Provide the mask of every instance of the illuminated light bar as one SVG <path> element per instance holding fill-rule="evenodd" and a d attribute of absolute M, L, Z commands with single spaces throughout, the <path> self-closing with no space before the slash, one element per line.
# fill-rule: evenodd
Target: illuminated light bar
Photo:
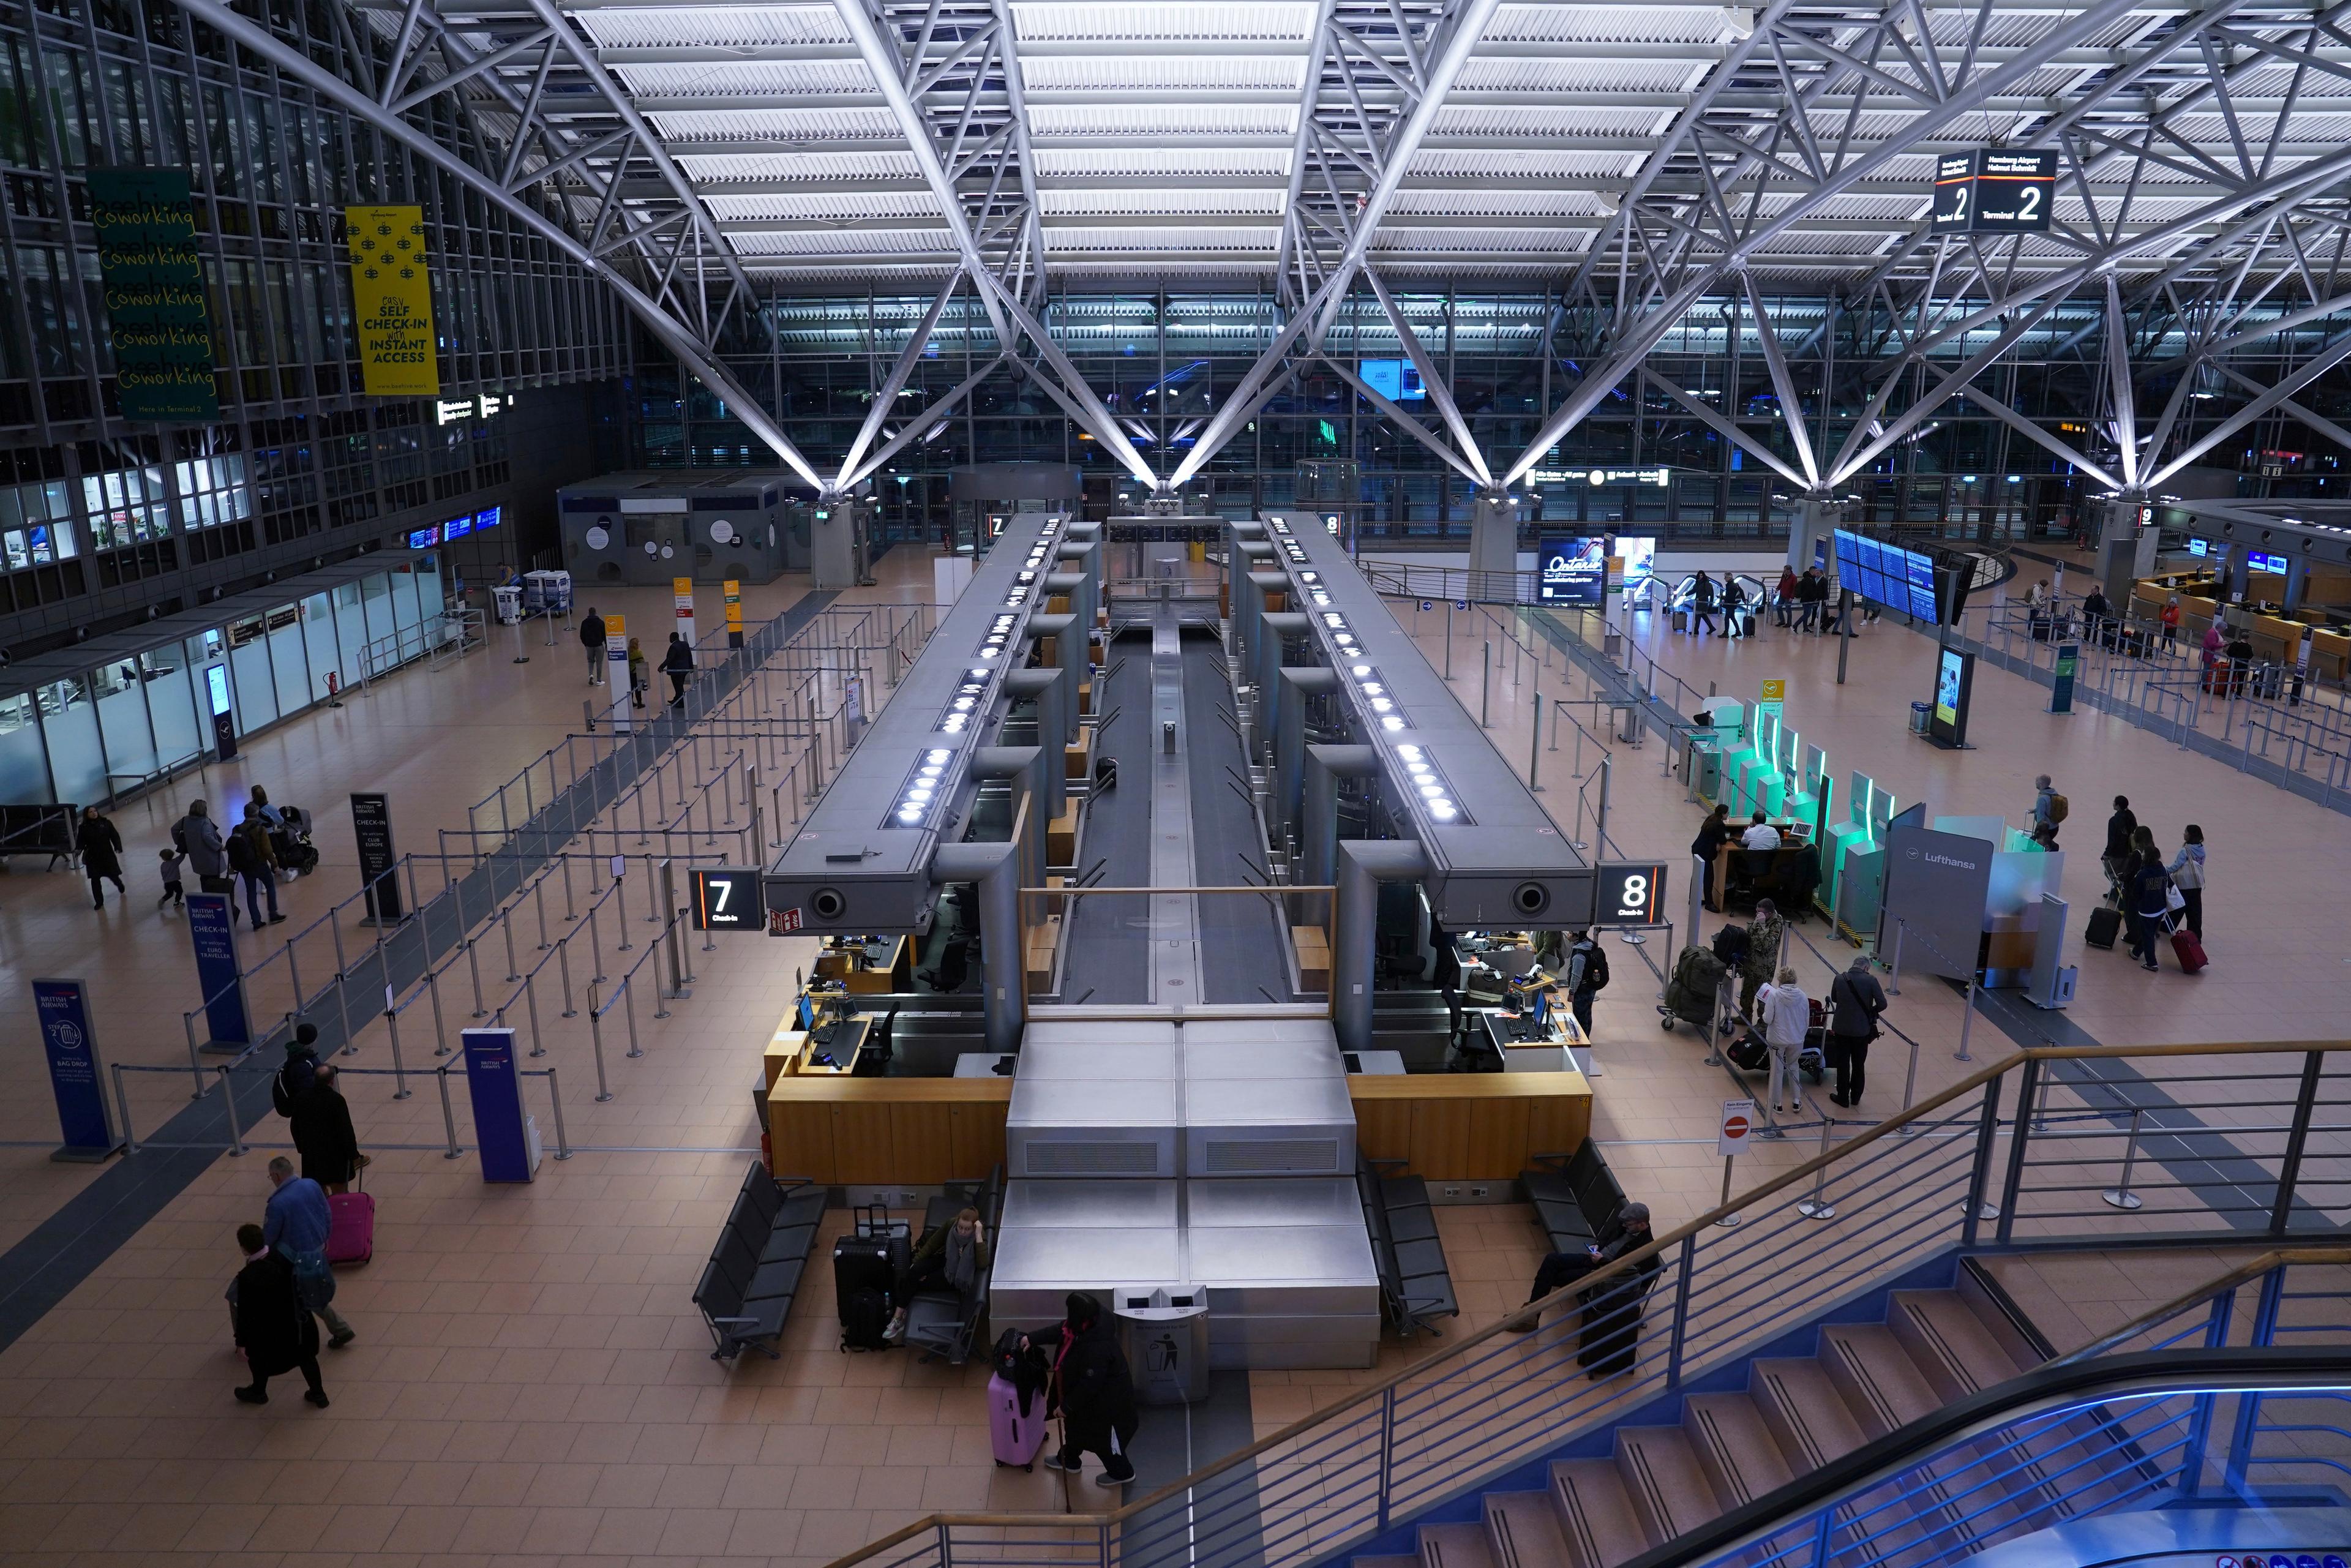
<path fill-rule="evenodd" d="M 1402 742 L 1392 747 L 1398 763 L 1405 772 L 1405 786 L 1417 797 L 1421 806 L 1433 820 L 1447 825 L 1465 824 L 1471 821 L 1424 746 Z"/>
<path fill-rule="evenodd" d="M 892 808 L 881 825 L 885 829 L 918 830 L 928 826 L 948 789 L 949 769 L 956 755 L 950 747 L 937 747 L 925 749 L 894 796 Z"/>
<path fill-rule="evenodd" d="M 1019 617 L 1012 613 L 1003 613 L 994 616 L 987 632 L 978 648 L 977 656 L 983 659 L 993 659 L 1002 654 L 1008 644 L 1019 623 Z"/>
<path fill-rule="evenodd" d="M 985 666 L 968 670 L 965 678 L 958 683 L 935 727 L 935 732 L 960 737 L 984 710 L 993 672 Z"/>
<path fill-rule="evenodd" d="M 1388 736 L 1397 736 L 1410 730 L 1408 716 L 1374 665 L 1357 660 L 1343 666 L 1356 689 L 1359 708 L 1368 722 Z"/>

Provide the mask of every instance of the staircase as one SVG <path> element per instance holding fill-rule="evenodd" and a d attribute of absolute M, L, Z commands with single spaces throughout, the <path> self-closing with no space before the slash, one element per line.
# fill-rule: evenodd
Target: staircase
<path fill-rule="evenodd" d="M 1543 1490 L 1488 1490 L 1476 1521 L 1420 1525 L 1416 1555 L 1355 1555 L 1352 1568 L 1614 1568 L 1957 1399 L 2006 1381 L 2045 1360 L 2045 1345 L 1965 1268 L 1954 1290 L 1891 1291 L 1885 1322 L 1823 1324 L 1811 1357 L 1757 1357 L 1747 1364 L 1744 1391 L 1687 1394 L 1676 1426 L 1618 1426 L 1608 1457 L 1553 1460 Z M 1919 1568 L 2086 1513 L 2124 1489 L 2105 1479 L 2133 1459 L 2114 1450 L 2119 1437 L 2085 1416 L 2011 1445 L 1955 1450 L 1935 1468 L 1933 1484 L 1859 1496 L 1840 1511 L 1848 1523 L 1865 1515 L 1882 1568 Z M 1756 1558 L 1797 1545 L 1774 1539 Z"/>

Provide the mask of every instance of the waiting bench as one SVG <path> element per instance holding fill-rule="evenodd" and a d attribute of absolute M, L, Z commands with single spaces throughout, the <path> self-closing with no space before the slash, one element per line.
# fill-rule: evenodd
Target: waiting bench
<path fill-rule="evenodd" d="M 1459 1308 L 1423 1177 L 1405 1174 L 1383 1174 L 1381 1166 L 1402 1166 L 1400 1160 L 1374 1161 L 1359 1153 L 1355 1172 L 1359 1194 L 1379 1276 L 1386 1315 L 1401 1334 L 1408 1336 L 1417 1328 L 1437 1333 L 1436 1317 L 1458 1315 Z"/>
<path fill-rule="evenodd" d="M 929 1291 L 914 1295 L 908 1305 L 904 1343 L 922 1352 L 924 1362 L 943 1357 L 952 1364 L 964 1365 L 987 1313 L 990 1279 L 1004 1186 L 1003 1168 L 999 1164 L 982 1183 L 950 1183 L 942 1196 L 930 1200 L 926 1207 L 924 1238 L 952 1222 L 965 1206 L 977 1210 L 986 1239 L 983 1263 L 974 1291 L 968 1301 L 955 1291 Z"/>
<path fill-rule="evenodd" d="M 780 1359 L 777 1344 L 806 1268 L 826 1206 L 827 1189 L 799 1177 L 781 1184 L 757 1162 L 751 1164 L 694 1297 L 714 1339 L 713 1360 L 730 1361 L 747 1346 L 756 1346 L 771 1359 Z"/>
<path fill-rule="evenodd" d="M 1625 1194 L 1609 1168 L 1595 1142 L 1587 1138 L 1573 1156 L 1553 1154 L 1535 1155 L 1536 1164 L 1521 1173 L 1520 1181 L 1548 1238 L 1551 1251 L 1580 1253 L 1601 1236 L 1626 1201 Z"/>

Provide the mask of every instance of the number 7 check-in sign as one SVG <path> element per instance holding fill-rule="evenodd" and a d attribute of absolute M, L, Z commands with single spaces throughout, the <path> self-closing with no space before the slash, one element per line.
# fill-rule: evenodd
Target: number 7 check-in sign
<path fill-rule="evenodd" d="M 692 868 L 694 928 L 705 931 L 760 931 L 766 926 L 761 871 L 752 867 Z"/>

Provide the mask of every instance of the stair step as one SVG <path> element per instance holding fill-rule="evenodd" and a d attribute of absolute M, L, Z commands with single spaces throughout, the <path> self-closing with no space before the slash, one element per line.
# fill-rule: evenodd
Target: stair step
<path fill-rule="evenodd" d="M 1823 1329 L 1821 1358 L 1864 1433 L 1874 1438 L 1937 1411 L 1944 1403 L 1889 1328 L 1880 1324 L 1837 1324 Z"/>
<path fill-rule="evenodd" d="M 1716 1518 L 1723 1509 L 1683 1427 L 1621 1427 L 1617 1438 L 1617 1462 L 1625 1478 L 1627 1494 L 1653 1544 L 1660 1544 Z"/>
<path fill-rule="evenodd" d="M 1755 1402 L 1744 1394 L 1694 1395 L 1687 1400 L 1683 1426 L 1706 1479 L 1725 1510 L 1738 1508 L 1793 1480 L 1794 1471 Z"/>
<path fill-rule="evenodd" d="M 1422 1526 L 1418 1533 L 1420 1568 L 1496 1568 L 1483 1521 Z"/>
<path fill-rule="evenodd" d="M 1866 1438 L 1822 1361 L 1808 1359 L 1757 1359 L 1750 1370 L 1750 1395 L 1792 1469 L 1805 1474 L 1861 1446 Z"/>
<path fill-rule="evenodd" d="M 1486 1525 L 1490 1547 L 1497 1568 L 1577 1568 L 1548 1496 L 1540 1491 L 1489 1493 L 1485 1500 Z"/>
<path fill-rule="evenodd" d="M 1420 1559 L 1415 1554 L 1396 1554 L 1393 1555 L 1359 1555 L 1351 1559 L 1352 1568 L 1420 1568 Z"/>
<path fill-rule="evenodd" d="M 1889 1306 L 1889 1327 L 1929 1383 L 1947 1402 L 1971 1396 L 2016 1375 L 2020 1369 L 1991 1329 L 1962 1297 L 1952 1291 L 1895 1291 Z"/>
<path fill-rule="evenodd" d="M 1571 1560 L 1576 1568 L 1613 1568 L 1653 1545 L 1634 1509 L 1620 1472 L 1611 1459 L 1578 1459 L 1554 1462 L 1550 1469 L 1552 1505 Z"/>

